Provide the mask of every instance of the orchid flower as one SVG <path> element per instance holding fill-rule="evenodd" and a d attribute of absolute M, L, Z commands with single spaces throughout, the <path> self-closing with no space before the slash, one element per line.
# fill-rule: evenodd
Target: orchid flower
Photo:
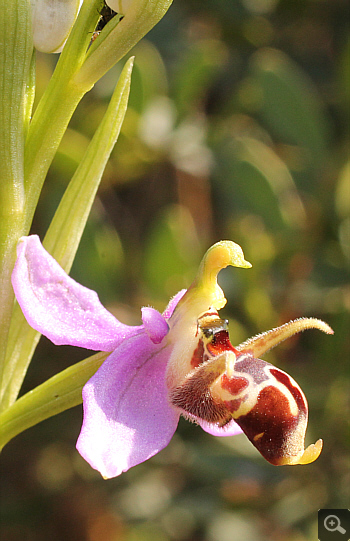
<path fill-rule="evenodd" d="M 218 272 L 229 265 L 245 268 L 250 267 L 238 245 L 230 241 L 218 242 L 207 251 L 194 281 L 187 291 L 181 291 L 170 301 L 163 314 L 150 307 L 142 308 L 142 326 L 129 326 L 120 322 L 102 306 L 96 293 L 71 279 L 42 246 L 37 236 L 22 237 L 18 247 L 18 257 L 11 279 L 17 299 L 29 324 L 56 344 L 68 344 L 111 353 L 83 389 L 84 420 L 77 444 L 78 452 L 105 478 L 111 478 L 148 459 L 169 444 L 181 415 L 198 424 L 208 433 L 218 436 L 229 436 L 244 432 L 252 443 L 269 462 L 276 465 L 310 463 L 318 457 L 322 448 L 322 439 L 303 450 L 308 414 L 306 398 L 298 385 L 289 375 L 258 357 L 288 337 L 307 328 L 317 328 L 329 334 L 334 331 L 322 321 L 310 318 L 295 320 L 251 339 L 236 347 L 231 346 L 227 321 L 221 319 L 218 312 L 227 302 L 217 282 Z"/>

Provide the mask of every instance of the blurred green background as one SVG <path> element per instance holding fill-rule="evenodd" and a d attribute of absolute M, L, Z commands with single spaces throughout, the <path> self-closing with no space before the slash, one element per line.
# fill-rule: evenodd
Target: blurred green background
<path fill-rule="evenodd" d="M 136 57 L 129 108 L 122 131 L 109 162 L 71 273 L 78 281 L 98 291 L 101 301 L 125 323 L 140 324 L 140 305 L 151 305 L 162 311 L 171 295 L 190 284 L 205 249 L 221 238 L 238 242 L 253 265 L 252 270 L 225 269 L 219 277 L 229 302 L 221 314 L 229 319 L 232 344 L 300 316 L 321 317 L 336 330 L 333 338 L 312 330 L 289 341 L 265 358 L 290 373 L 302 386 L 311 407 L 307 443 L 324 438 L 324 449 L 319 459 L 309 466 L 273 467 L 265 461 L 244 437 L 214 438 L 183 419 L 170 445 L 157 456 L 113 480 L 105 481 L 80 458 L 74 447 L 83 414 L 79 406 L 22 433 L 3 450 L 2 459 L 0 541 L 316 541 L 318 508 L 349 508 L 349 311 L 350 307 L 349 262 L 350 217 L 349 102 L 350 47 L 347 0 L 176 0 L 164 19 L 133 51 Z M 66 186 L 101 119 L 120 72 L 119 64 L 82 100 L 64 138 L 44 188 L 33 226 L 34 233 L 44 234 Z M 56 347 L 42 338 L 24 384 L 23 393 L 88 354 L 76 348 Z M 37 55 L 37 92 L 40 97 L 58 58 L 54 55 Z"/>

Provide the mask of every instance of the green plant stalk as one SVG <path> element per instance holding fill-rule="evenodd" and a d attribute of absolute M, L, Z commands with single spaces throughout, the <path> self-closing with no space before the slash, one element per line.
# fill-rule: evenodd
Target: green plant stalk
<path fill-rule="evenodd" d="M 3 382 L 0 391 L 0 413 L 5 410 L 14 403 L 18 395 L 19 390 L 22 384 L 27 370 L 41 336 L 41 334 L 29 326 L 19 306 L 16 301 L 14 307 L 8 337 L 8 346 L 5 359 L 3 374 Z"/>
<path fill-rule="evenodd" d="M 36 109 L 29 127 L 25 145 L 24 164 L 24 173 L 26 201 L 25 233 L 29 230 L 45 178 L 69 122 L 79 102 L 86 92 L 91 89 L 91 85 L 78 85 L 72 82 L 73 75 L 78 71 L 84 60 L 91 37 L 91 33 L 96 25 L 99 15 L 98 11 L 102 0 L 95 0 L 91 2 L 83 2 L 79 15 L 60 57 L 53 75 Z"/>
<path fill-rule="evenodd" d="M 31 119 L 33 107 L 35 96 L 36 72 L 36 55 L 34 49 L 32 52 L 32 56 L 29 68 L 28 81 L 27 81 L 25 97 L 24 110 L 24 140 L 26 139 Z"/>
<path fill-rule="evenodd" d="M 109 354 L 110 353 L 100 352 L 90 357 L 77 363 L 56 375 L 26 394 L 21 397 L 9 408 L 0 415 L 0 450 L 14 437 L 23 431 L 48 418 L 64 411 L 81 403 L 82 401 L 82 389 L 85 384 L 98 369 Z"/>
<path fill-rule="evenodd" d="M 48 230 L 43 243 L 45 248 L 51 253 L 68 274 L 71 267 L 99 185 L 108 160 L 120 133 L 127 109 L 131 83 L 131 79 L 134 61 L 132 56 L 125 64 L 105 114 L 84 156 L 67 188 Z"/>
<path fill-rule="evenodd" d="M 101 0 L 91 2 L 83 2 L 79 15 L 61 55 L 54 74 L 38 106 L 31 123 L 25 149 L 25 183 L 27 199 L 26 230 L 28 232 L 47 172 L 72 115 L 84 94 L 147 33 L 163 17 L 173 0 L 134 0 L 125 17 L 119 23 L 119 18 L 114 18 L 109 24 L 108 32 L 102 32 L 88 50 L 93 28 L 94 30 L 102 3 Z"/>
<path fill-rule="evenodd" d="M 6 0 L 0 0 L 1 17 L 0 22 L 0 170 L 0 320 L 0 386 L 2 379 L 3 360 L 6 352 L 7 337 L 10 323 L 13 304 L 13 293 L 10 278 L 16 255 L 15 247 L 23 229 L 24 197 L 23 167 L 24 121 L 25 94 L 32 49 L 30 3 L 25 0 L 10 3 Z"/>
<path fill-rule="evenodd" d="M 127 108 L 133 64 L 133 57 L 125 65 L 104 117 L 71 181 L 67 188 L 53 219 L 44 240 L 44 246 L 59 263 L 68 274 L 72 264 L 107 161 L 118 137 Z M 5 409 L 14 403 L 16 399 L 37 344 L 41 335 L 28 325 L 17 303 L 14 309 L 9 336 L 4 377 L 4 382 L 1 398 L 1 408 Z"/>

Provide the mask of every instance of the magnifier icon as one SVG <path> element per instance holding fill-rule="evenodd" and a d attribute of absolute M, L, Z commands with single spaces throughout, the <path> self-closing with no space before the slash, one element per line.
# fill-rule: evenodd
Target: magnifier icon
<path fill-rule="evenodd" d="M 346 534 L 346 530 L 342 527 L 341 526 L 340 519 L 335 515 L 328 515 L 324 520 L 324 526 L 327 530 L 331 532 L 338 531 L 342 534 Z"/>

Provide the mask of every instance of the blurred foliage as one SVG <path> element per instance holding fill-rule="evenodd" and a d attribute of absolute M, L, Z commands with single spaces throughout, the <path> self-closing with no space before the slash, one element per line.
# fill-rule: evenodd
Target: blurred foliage
<path fill-rule="evenodd" d="M 264 461 L 244 437 L 214 438 L 183 420 L 169 447 L 151 460 L 110 481 L 103 481 L 73 449 L 81 423 L 81 408 L 74 408 L 20 435 L 4 449 L 2 460 L 2 510 L 1 541 L 57 541 L 314 541 L 317 537 L 317 510 L 322 507 L 337 508 L 349 507 L 349 311 L 350 307 L 349 260 L 350 229 L 349 92 L 350 41 L 347 25 L 348 7 L 346 0 L 176 0 L 163 21 L 135 48 L 136 62 L 129 108 L 120 137 L 106 169 L 102 185 L 72 271 L 77 280 L 99 292 L 100 298 L 124 323 L 140 323 L 140 306 L 151 304 L 162 311 L 169 297 L 190 283 L 203 253 L 213 242 L 226 238 L 239 242 L 253 267 L 250 271 L 227 269 L 219 275 L 229 303 L 222 312 L 229 320 L 232 344 L 298 316 L 317 316 L 328 322 L 335 330 L 334 338 L 310 331 L 271 352 L 269 359 L 290 373 L 302 385 L 310 404 L 309 442 L 324 438 L 324 451 L 313 465 L 275 468 Z M 44 234 L 60 198 L 104 112 L 121 69 L 119 64 L 87 95 L 76 111 L 45 184 L 32 232 Z M 87 354 L 73 348 L 56 348 L 43 339 L 30 369 L 23 393 Z M 43 92 L 56 60 L 54 56 L 38 55 L 37 70 L 38 97 Z"/>

